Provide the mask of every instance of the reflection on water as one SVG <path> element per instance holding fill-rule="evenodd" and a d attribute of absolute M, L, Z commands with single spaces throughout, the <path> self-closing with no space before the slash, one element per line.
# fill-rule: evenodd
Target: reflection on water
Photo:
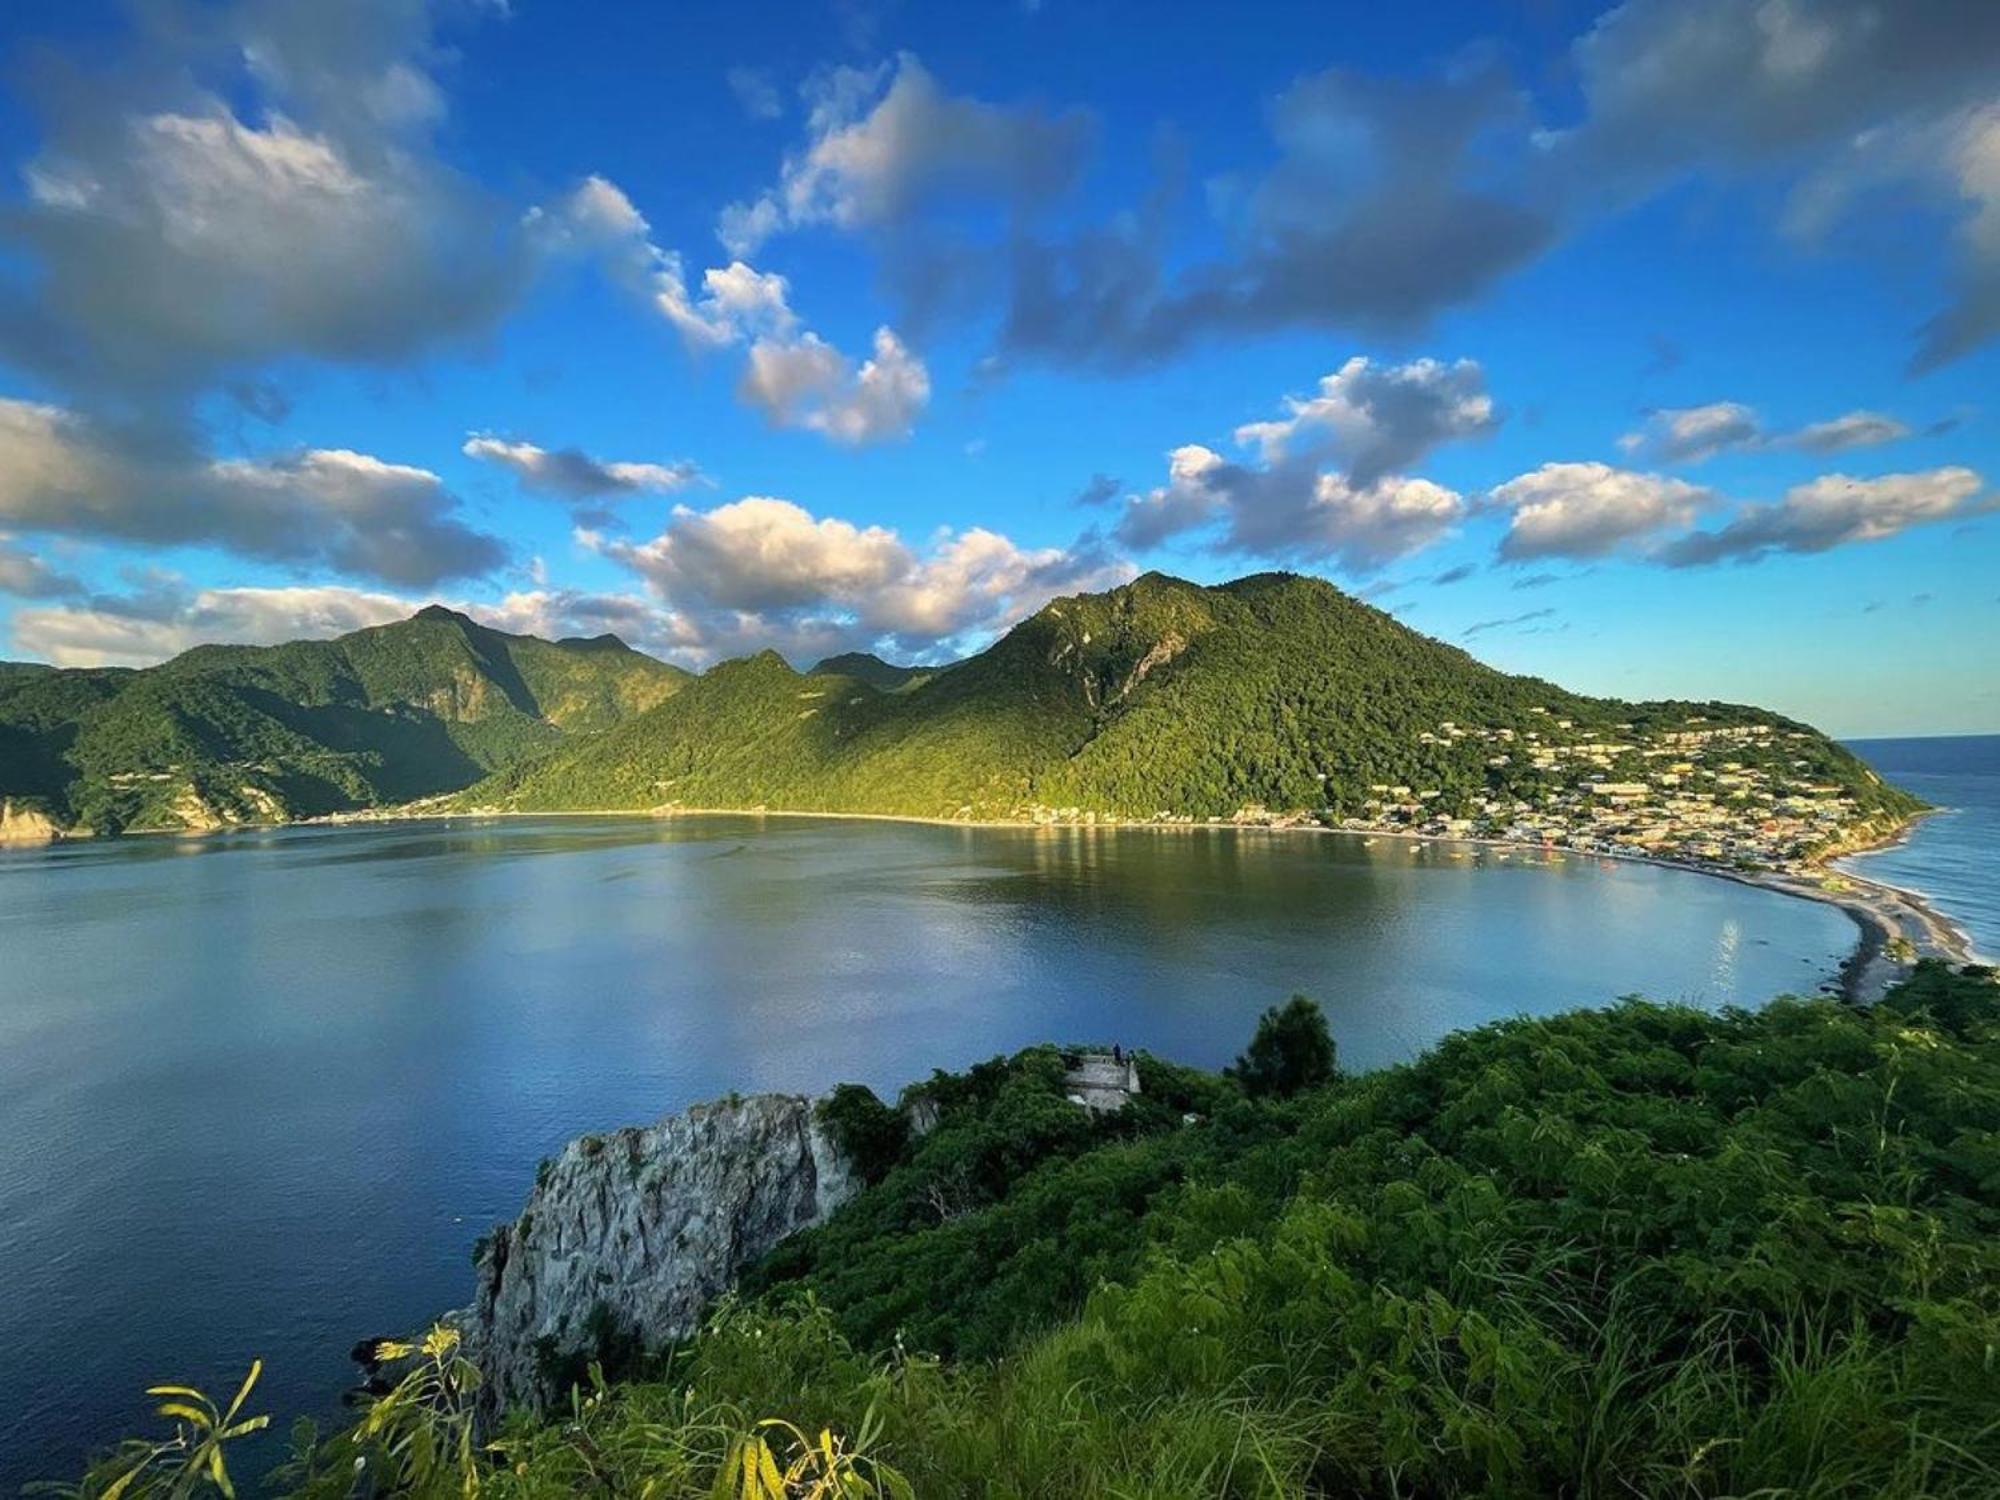
<path fill-rule="evenodd" d="M 411 1327 L 468 1296 L 467 1246 L 490 1221 L 516 1212 L 538 1159 L 578 1132 L 640 1120 L 731 1089 L 815 1090 L 852 1078 L 889 1093 L 910 1079 L 1044 1039 L 1121 1043 L 1212 1066 L 1234 1055 L 1263 1007 L 1301 990 L 1323 1002 L 1348 1066 L 1389 1063 L 1458 1026 L 1643 993 L 1715 1005 L 1819 986 L 1852 940 L 1838 912 L 1729 883 L 1626 864 L 1379 840 L 1225 831 L 990 830 L 734 817 L 381 825 L 63 846 L 0 856 L 0 1347 L 36 1379 L 0 1420 L 0 1487 L 71 1465 L 76 1449 L 133 1421 L 146 1382 L 189 1377 L 219 1387 L 262 1354 L 271 1410 L 321 1409 L 345 1377 L 344 1350 L 359 1336 Z"/>

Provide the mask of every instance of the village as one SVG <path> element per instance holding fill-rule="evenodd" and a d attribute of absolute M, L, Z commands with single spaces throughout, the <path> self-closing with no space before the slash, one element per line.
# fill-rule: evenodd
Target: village
<path fill-rule="evenodd" d="M 1814 760 L 1785 751 L 1812 745 L 1815 735 L 1766 723 L 1716 724 L 1696 715 L 1671 728 L 1588 727 L 1535 708 L 1544 725 L 1533 729 L 1477 727 L 1446 721 L 1418 736 L 1422 745 L 1483 747 L 1490 781 L 1510 790 L 1453 798 L 1439 787 L 1374 784 L 1360 814 L 1334 820 L 1342 829 L 1523 842 L 1599 854 L 1673 859 L 1740 869 L 1787 869 L 1855 840 L 1869 820 L 1845 787 L 1813 778 Z"/>

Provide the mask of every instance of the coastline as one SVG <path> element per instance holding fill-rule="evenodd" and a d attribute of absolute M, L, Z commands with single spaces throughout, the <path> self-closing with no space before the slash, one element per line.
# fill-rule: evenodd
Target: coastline
<path fill-rule="evenodd" d="M 1197 821 L 1045 821 L 1030 819 L 957 819 L 905 814 L 790 809 L 665 806 L 646 809 L 619 808 L 530 811 L 505 809 L 439 810 L 409 804 L 402 808 L 339 814 L 299 822 L 331 825 L 428 819 L 604 818 L 751 817 L 886 822 L 938 827 L 1001 830 L 1197 832 L 1224 830 L 1393 840 L 1579 858 L 1613 860 L 1715 877 L 1837 907 L 1857 925 L 1856 945 L 1837 970 L 1834 983 L 1845 1000 L 1870 1004 L 1911 971 L 1917 958 L 1933 957 L 1958 966 L 1978 962 L 1967 934 L 1918 893 L 1835 867 L 1831 863 L 1905 842 L 1919 823 L 1940 809 L 1925 809 L 1873 842 L 1820 856 L 1797 870 L 1747 870 L 1642 854 L 1587 850 L 1498 838 L 1470 838 L 1402 831 L 1332 828 L 1308 822 L 1207 820 Z"/>

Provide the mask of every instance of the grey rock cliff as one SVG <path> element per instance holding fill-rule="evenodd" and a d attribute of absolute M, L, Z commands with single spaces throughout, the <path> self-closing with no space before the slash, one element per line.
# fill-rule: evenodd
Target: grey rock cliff
<path fill-rule="evenodd" d="M 593 1314 L 637 1335 L 649 1349 L 694 1333 L 709 1305 L 731 1285 L 737 1273 L 797 1230 L 818 1223 L 858 1190 L 858 1181 L 813 1117 L 813 1101 L 800 1096 L 758 1095 L 699 1105 L 652 1125 L 579 1138 L 546 1166 L 517 1221 L 497 1228 L 477 1260 L 477 1301 L 459 1318 L 483 1377 L 480 1404 L 489 1417 L 514 1406 L 540 1407 L 544 1400 L 541 1349 L 560 1355 L 591 1348 Z"/>

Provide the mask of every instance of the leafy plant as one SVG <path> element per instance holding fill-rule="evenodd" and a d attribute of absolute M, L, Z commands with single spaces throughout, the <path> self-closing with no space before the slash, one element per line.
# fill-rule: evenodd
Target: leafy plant
<path fill-rule="evenodd" d="M 237 1489 L 228 1468 L 227 1449 L 231 1444 L 269 1426 L 268 1415 L 243 1416 L 243 1408 L 262 1371 L 262 1361 L 253 1361 L 244 1380 L 225 1409 L 197 1388 L 181 1385 L 149 1386 L 147 1394 L 161 1398 L 155 1413 L 175 1423 L 173 1435 L 160 1441 L 128 1440 L 106 1459 L 93 1467 L 80 1484 L 36 1486 L 42 1492 L 70 1496 L 78 1500 L 187 1500 L 213 1489 L 233 1500 Z"/>

